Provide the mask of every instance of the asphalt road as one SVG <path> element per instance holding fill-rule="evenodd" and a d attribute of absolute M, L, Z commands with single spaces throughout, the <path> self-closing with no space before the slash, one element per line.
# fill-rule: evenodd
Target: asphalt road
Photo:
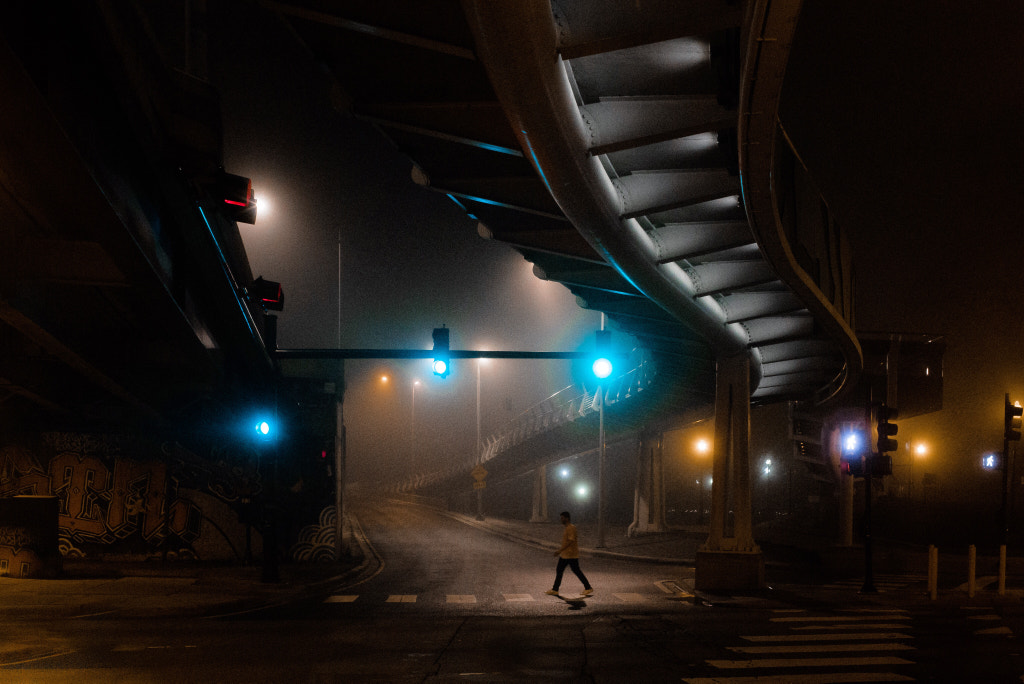
<path fill-rule="evenodd" d="M 585 556 L 581 563 L 597 592 L 583 604 L 570 604 L 544 594 L 553 579 L 555 560 L 551 551 L 506 540 L 427 509 L 384 501 L 355 511 L 379 561 L 354 580 L 290 602 L 231 615 L 126 618 L 116 613 L 57 620 L 22 616 L 0 622 L 0 639 L 29 641 L 39 647 L 32 658 L 0 664 L 1 682 L 746 682 L 937 681 L 1020 682 L 1022 610 L 1018 603 L 971 606 L 918 602 L 902 605 L 862 599 L 853 591 L 838 594 L 847 600 L 825 601 L 788 592 L 766 597 L 734 597 L 710 604 L 678 597 L 674 589 L 692 573 L 691 568 Z M 562 587 L 566 593 L 579 589 L 576 579 L 568 574 Z"/>

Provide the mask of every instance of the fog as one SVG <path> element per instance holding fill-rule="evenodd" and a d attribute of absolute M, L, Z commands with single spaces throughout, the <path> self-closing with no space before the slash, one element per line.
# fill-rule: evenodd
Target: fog
<path fill-rule="evenodd" d="M 451 349 L 574 351 L 593 342 L 592 334 L 600 325 L 600 313 L 582 310 L 565 287 L 536 279 L 530 264 L 508 246 L 480 238 L 476 221 L 449 197 L 418 187 L 411 179 L 412 165 L 374 127 L 332 108 L 330 83 L 276 20 L 257 10 L 210 44 L 211 79 L 222 92 L 225 121 L 225 164 L 228 172 L 251 176 L 260 211 L 255 225 L 239 224 L 254 275 L 283 283 L 286 307 L 278 315 L 278 348 L 430 349 L 432 329 L 444 325 L 451 329 Z M 396 361 L 346 361 L 345 421 L 347 429 L 348 474 L 351 479 L 376 481 L 441 467 L 451 458 L 472 455 L 476 449 L 476 360 L 455 360 L 451 374 L 444 380 L 433 375 L 426 360 Z M 574 381 L 569 361 L 492 360 L 480 368 L 480 422 L 483 439 L 523 411 Z M 413 384 L 416 380 L 415 422 L 413 426 Z"/>

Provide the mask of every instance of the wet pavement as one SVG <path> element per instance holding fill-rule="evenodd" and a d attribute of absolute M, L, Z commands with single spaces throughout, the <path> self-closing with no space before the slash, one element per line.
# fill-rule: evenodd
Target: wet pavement
<path fill-rule="evenodd" d="M 260 564 L 216 563 L 185 561 L 114 562 L 65 559 L 62 575 L 56 579 L 28 579 L 0 577 L 0 613 L 7 617 L 83 617 L 112 612 L 133 616 L 182 615 L 208 616 L 240 613 L 326 591 L 327 587 L 357 578 L 377 561 L 358 533 L 348 543 L 348 556 L 341 562 L 283 563 L 276 568 L 277 581 L 264 581 L 276 575 Z M 979 557 L 977 591 L 972 598 L 967 591 L 966 553 L 941 557 L 938 597 L 933 600 L 927 593 L 927 551 L 879 545 L 873 559 L 875 576 L 884 587 L 876 593 L 858 592 L 864 568 L 862 548 L 802 548 L 763 542 L 768 588 L 747 596 L 711 596 L 693 592 L 695 601 L 718 603 L 734 600 L 771 599 L 824 602 L 879 602 L 887 605 L 944 602 L 981 605 L 1024 601 L 1024 558 L 1009 558 L 1006 591 L 999 595 L 994 582 L 996 558 Z M 579 523 L 582 555 L 618 557 L 680 567 L 680 586 L 692 587 L 692 569 L 697 551 L 706 538 L 707 530 L 696 527 L 628 535 L 625 527 L 610 525 L 604 531 L 604 545 L 599 545 L 599 531 L 594 524 Z M 559 522 L 531 522 L 491 518 L 480 521 L 473 516 L 447 511 L 448 516 L 463 523 L 529 545 L 555 551 L 563 530 Z"/>

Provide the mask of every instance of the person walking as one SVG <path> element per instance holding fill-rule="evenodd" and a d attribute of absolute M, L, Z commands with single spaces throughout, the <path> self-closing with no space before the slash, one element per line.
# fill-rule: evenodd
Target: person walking
<path fill-rule="evenodd" d="M 561 545 L 554 555 L 559 558 L 556 570 L 556 575 L 553 588 L 545 593 L 549 595 L 559 595 L 559 589 L 565 568 L 568 566 L 581 582 L 584 588 L 580 596 L 590 596 L 594 591 L 579 565 L 579 557 L 578 534 L 576 526 L 571 523 L 571 517 L 569 511 L 565 511 L 560 514 L 560 520 L 564 527 Z"/>

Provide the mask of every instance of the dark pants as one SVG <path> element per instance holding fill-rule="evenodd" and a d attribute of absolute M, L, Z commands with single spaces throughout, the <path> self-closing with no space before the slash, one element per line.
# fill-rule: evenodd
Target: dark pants
<path fill-rule="evenodd" d="M 558 592 L 565 569 L 567 565 L 582 583 L 585 589 L 591 589 L 590 585 L 586 577 L 581 570 L 579 566 L 579 560 L 576 558 L 570 558 L 568 559 L 560 557 L 557 564 L 556 573 L 556 577 L 553 585 L 553 589 Z"/>

